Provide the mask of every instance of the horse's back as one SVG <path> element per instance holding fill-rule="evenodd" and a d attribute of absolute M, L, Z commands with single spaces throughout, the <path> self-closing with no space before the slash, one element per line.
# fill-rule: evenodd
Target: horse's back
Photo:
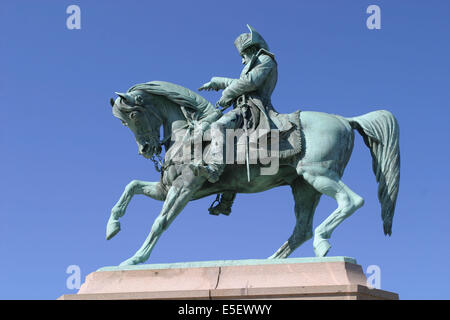
<path fill-rule="evenodd" d="M 311 111 L 302 111 L 300 114 L 300 120 L 304 138 L 303 144 L 304 152 L 302 159 L 303 163 L 311 162 L 336 161 L 346 164 L 351 154 L 353 148 L 354 134 L 349 122 L 343 117 L 327 113 Z"/>

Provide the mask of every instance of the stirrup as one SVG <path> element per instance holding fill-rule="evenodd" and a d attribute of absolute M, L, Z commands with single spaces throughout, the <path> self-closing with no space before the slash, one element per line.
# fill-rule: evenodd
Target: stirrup
<path fill-rule="evenodd" d="M 221 213 L 217 213 L 213 212 L 214 210 L 214 205 L 217 201 L 218 204 L 220 204 L 220 194 L 217 194 L 216 197 L 217 198 L 213 201 L 208 209 L 209 213 L 212 215 L 218 215 Z"/>
<path fill-rule="evenodd" d="M 231 207 L 233 203 L 233 201 L 231 201 L 223 200 L 223 195 L 221 199 L 219 194 L 217 194 L 216 199 L 213 201 L 208 210 L 209 214 L 219 216 L 217 215 L 223 214 L 227 216 L 229 216 L 231 212 Z M 215 206 L 214 206 L 216 202 L 219 203 Z M 220 208 L 220 207 L 224 207 L 225 208 Z"/>

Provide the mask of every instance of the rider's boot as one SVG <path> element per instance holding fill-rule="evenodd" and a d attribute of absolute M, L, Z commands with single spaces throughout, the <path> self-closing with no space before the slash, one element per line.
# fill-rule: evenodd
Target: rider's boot
<path fill-rule="evenodd" d="M 208 210 L 211 215 L 216 215 L 223 214 L 227 216 L 231 213 L 231 209 L 236 196 L 236 193 L 232 192 L 232 193 L 228 192 L 221 195 L 220 200 L 216 199 Z M 213 207 L 213 206 L 216 201 L 220 201 L 217 205 Z"/>

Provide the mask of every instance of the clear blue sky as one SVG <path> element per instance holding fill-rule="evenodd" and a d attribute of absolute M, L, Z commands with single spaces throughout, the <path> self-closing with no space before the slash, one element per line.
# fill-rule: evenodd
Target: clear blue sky
<path fill-rule="evenodd" d="M 373 264 L 381 266 L 381 289 L 398 292 L 403 299 L 449 299 L 450 271 L 449 137 L 450 63 L 449 21 L 450 3 L 442 0 L 402 1 L 323 0 L 317 1 L 60 1 L 9 1 L 0 3 L 0 153 L 0 299 L 54 299 L 64 294 L 77 292 L 66 288 L 66 266 L 79 264 L 83 277 L 103 266 L 115 265 L 129 257 L 140 247 L 163 203 L 139 195 L 133 200 L 122 222 L 122 231 L 111 241 L 105 241 L 105 227 L 110 211 L 128 182 L 133 179 L 156 181 L 159 177 L 151 162 L 138 156 L 132 133 L 112 116 L 109 98 L 137 83 L 155 80 L 171 81 L 194 90 L 213 76 L 238 77 L 242 66 L 232 42 L 250 23 L 263 35 L 275 54 L 279 65 L 279 81 L 272 101 L 280 112 L 291 112 L 297 109 L 322 111 L 347 116 L 356 116 L 378 109 L 387 109 L 394 113 L 401 127 L 401 175 L 400 190 L 391 239 L 383 235 L 375 178 L 371 170 L 371 157 L 360 136 L 356 138 L 354 151 L 343 180 L 366 200 L 365 206 L 338 227 L 332 237 L 330 256 L 354 256 L 364 269 Z M 283 187 L 264 193 L 238 196 L 231 216 L 209 216 L 207 209 L 214 197 L 191 202 L 161 238 L 147 263 L 156 263 L 227 259 L 265 258 L 272 254 L 289 236 L 294 225 L 293 199 L 289 187 Z M 366 29 L 366 9 L 371 3 L 381 6 L 382 30 Z M 71 3 L 81 6 L 81 30 L 67 30 L 66 9 Z M 316 210 L 314 228 L 335 209 L 335 201 L 324 196 Z M 314 256 L 311 239 L 294 253 L 293 257 Z M 218 101 L 219 93 L 203 93 L 212 102 Z"/>

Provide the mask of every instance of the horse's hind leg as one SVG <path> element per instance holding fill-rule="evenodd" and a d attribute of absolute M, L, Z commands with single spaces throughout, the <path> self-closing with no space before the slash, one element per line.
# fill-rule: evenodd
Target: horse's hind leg
<path fill-rule="evenodd" d="M 116 205 L 112 208 L 110 217 L 107 224 L 106 235 L 106 239 L 108 240 L 115 236 L 120 230 L 120 224 L 118 219 L 124 215 L 127 207 L 133 196 L 137 194 L 142 194 L 152 198 L 158 200 L 164 201 L 166 196 L 166 192 L 159 182 L 147 182 L 145 181 L 133 180 L 126 186 L 124 191 L 122 195 Z"/>
<path fill-rule="evenodd" d="M 298 171 L 311 186 L 321 193 L 332 197 L 337 201 L 338 205 L 337 209 L 323 222 L 315 229 L 315 232 L 313 245 L 316 256 L 321 257 L 325 256 L 331 247 L 328 240 L 331 236 L 332 233 L 338 225 L 352 214 L 364 204 L 364 200 L 343 183 L 338 174 L 321 166 L 309 166 L 307 167 L 301 167 Z"/>
<path fill-rule="evenodd" d="M 291 185 L 295 203 L 296 224 L 292 234 L 290 237 L 270 258 L 286 258 L 302 244 L 312 238 L 312 225 L 314 213 L 321 196 L 322 195 L 300 177 Z"/>

